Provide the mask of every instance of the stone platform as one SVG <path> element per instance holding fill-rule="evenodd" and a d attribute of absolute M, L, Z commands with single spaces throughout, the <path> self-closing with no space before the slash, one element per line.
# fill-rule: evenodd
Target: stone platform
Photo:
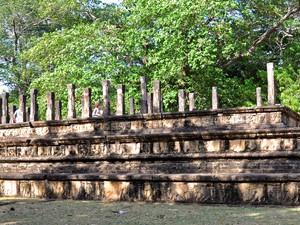
<path fill-rule="evenodd" d="M 108 116 L 101 118 L 92 118 L 27 122 L 0 125 L 0 196 L 9 196 L 55 198 L 94 199 L 107 200 L 184 202 L 238 204 L 272 204 L 299 205 L 300 187 L 300 130 L 299 126 L 300 116 L 286 107 L 278 105 L 261 107 L 166 113 L 154 113 L 135 115 Z"/>

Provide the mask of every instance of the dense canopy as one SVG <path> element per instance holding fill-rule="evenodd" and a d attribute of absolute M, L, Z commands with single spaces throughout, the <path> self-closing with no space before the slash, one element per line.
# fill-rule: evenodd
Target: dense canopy
<path fill-rule="evenodd" d="M 45 102 L 46 93 L 51 90 L 66 106 L 67 90 L 66 85 L 72 83 L 76 85 L 78 93 L 78 109 L 83 88 L 91 86 L 94 100 L 101 98 L 101 80 L 110 79 L 113 88 L 119 83 L 126 84 L 126 98 L 133 97 L 140 100 L 140 76 L 147 75 L 150 85 L 153 80 L 161 80 L 164 98 L 164 110 L 171 111 L 177 107 L 177 89 L 184 89 L 188 92 L 194 92 L 196 97 L 196 108 L 201 109 L 210 108 L 211 86 L 218 85 L 220 92 L 221 107 L 237 107 L 254 105 L 256 101 L 255 92 L 256 87 L 262 87 L 264 100 L 266 96 L 266 62 L 275 62 L 278 102 L 299 111 L 300 79 L 300 31 L 300 0 L 279 1 L 275 0 L 154 0 L 125 0 L 119 4 L 106 4 L 98 0 L 84 0 L 80 1 L 70 0 L 50 0 L 46 1 L 36 0 L 0 0 L 0 81 L 9 87 L 12 102 L 18 103 L 18 93 L 28 93 L 31 88 L 39 89 L 40 102 Z"/>

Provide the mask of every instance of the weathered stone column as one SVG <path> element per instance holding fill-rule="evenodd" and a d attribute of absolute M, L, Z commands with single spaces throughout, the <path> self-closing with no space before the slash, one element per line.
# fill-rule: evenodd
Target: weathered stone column
<path fill-rule="evenodd" d="M 53 92 L 47 92 L 47 105 L 46 116 L 46 120 L 54 120 L 55 118 L 55 93 Z"/>
<path fill-rule="evenodd" d="M 124 115 L 125 113 L 125 105 L 124 101 L 125 89 L 125 85 L 121 84 L 118 84 L 117 87 L 117 102 L 116 115 Z"/>
<path fill-rule="evenodd" d="M 267 71 L 268 87 L 268 104 L 271 105 L 275 105 L 275 90 L 274 73 L 274 64 L 272 63 L 267 63 Z"/>
<path fill-rule="evenodd" d="M 16 121 L 14 117 L 14 113 L 16 110 L 16 106 L 14 105 L 10 105 L 9 108 L 9 119 L 10 117 L 9 123 L 15 123 Z"/>
<path fill-rule="evenodd" d="M 130 106 L 130 110 L 129 114 L 132 115 L 136 114 L 135 113 L 135 107 L 134 98 L 130 98 L 129 101 Z"/>
<path fill-rule="evenodd" d="M 153 93 L 148 92 L 147 95 L 147 101 L 148 109 L 148 113 L 153 113 Z"/>
<path fill-rule="evenodd" d="M 257 107 L 261 107 L 262 105 L 261 89 L 261 87 L 257 87 L 256 90 L 257 105 Z"/>
<path fill-rule="evenodd" d="M 75 101 L 75 85 L 73 84 L 68 84 L 68 119 L 76 118 L 76 114 Z"/>
<path fill-rule="evenodd" d="M 106 117 L 104 116 L 109 116 L 110 114 L 110 98 L 109 94 L 110 90 L 110 81 L 108 80 L 104 80 L 103 82 L 102 80 L 103 92 L 103 107 L 104 105 L 103 112 L 103 116 Z"/>
<path fill-rule="evenodd" d="M 195 99 L 194 95 L 195 97 L 194 93 L 189 93 L 189 111 L 193 111 L 195 107 L 195 102 L 194 97 Z"/>
<path fill-rule="evenodd" d="M 61 120 L 62 118 L 61 113 L 62 105 L 61 101 L 57 100 L 59 101 L 55 101 L 55 120 Z"/>
<path fill-rule="evenodd" d="M 218 89 L 215 85 L 213 88 L 212 86 L 212 109 L 217 109 L 219 108 L 218 97 Z"/>
<path fill-rule="evenodd" d="M 154 81 L 153 84 L 153 111 L 154 113 L 158 113 L 162 112 L 162 104 L 161 87 L 161 82 L 159 81 Z"/>
<path fill-rule="evenodd" d="M 147 78 L 146 76 L 142 76 L 141 79 L 141 92 L 142 96 L 141 105 L 141 114 L 144 114 L 148 112 L 147 99 Z"/>
<path fill-rule="evenodd" d="M 9 123 L 9 116 L 8 103 L 9 93 L 5 93 L 7 92 L 3 93 L 2 94 L 2 120 L 1 118 L 2 124 L 4 124 Z"/>
<path fill-rule="evenodd" d="M 91 89 L 89 88 L 84 88 L 83 99 L 83 103 L 82 116 L 83 118 L 87 118 L 92 117 L 92 113 L 91 98 Z"/>
<path fill-rule="evenodd" d="M 16 119 L 16 122 L 24 122 L 28 121 L 27 117 L 29 117 L 29 114 L 27 114 L 26 107 L 26 96 L 24 95 L 19 95 L 19 111 L 18 115 Z"/>
<path fill-rule="evenodd" d="M 25 112 L 25 122 L 29 122 L 30 120 L 30 115 L 31 111 L 30 107 L 26 107 Z"/>
<path fill-rule="evenodd" d="M 181 89 L 179 90 L 178 91 L 178 111 L 180 112 L 184 112 L 185 110 L 185 100 L 186 94 L 185 90 Z"/>
<path fill-rule="evenodd" d="M 0 98 L 0 124 L 2 121 L 2 98 Z"/>
<path fill-rule="evenodd" d="M 30 116 L 29 120 L 32 121 L 37 121 L 39 120 L 38 115 L 38 110 L 37 97 L 38 91 L 35 89 L 31 89 L 30 92 Z"/>

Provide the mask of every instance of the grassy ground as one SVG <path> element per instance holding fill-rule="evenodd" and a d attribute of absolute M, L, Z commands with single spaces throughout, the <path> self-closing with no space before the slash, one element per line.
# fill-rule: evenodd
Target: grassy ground
<path fill-rule="evenodd" d="M 58 201 L 50 201 L 37 199 L 0 198 L 0 225 L 25 224 L 41 224 L 45 225 L 50 224 L 82 224 L 87 225 L 106 224 L 170 224 L 174 225 L 191 224 L 214 224 L 218 225 L 233 224 L 245 225 L 270 224 L 274 225 L 279 224 L 299 224 L 300 207 L 269 207 L 239 206 L 209 205 L 187 204 L 138 203 L 119 202 L 109 203 L 105 203 L 97 201 L 74 201 L 70 200 Z"/>

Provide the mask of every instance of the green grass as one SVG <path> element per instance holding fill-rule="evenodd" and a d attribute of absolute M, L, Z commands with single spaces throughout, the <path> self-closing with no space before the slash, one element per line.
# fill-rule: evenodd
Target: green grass
<path fill-rule="evenodd" d="M 37 199 L 0 198 L 0 225 L 23 224 L 45 224 L 86 224 L 92 225 L 101 224 L 169 224 L 173 225 L 190 224 L 214 224 L 218 225 L 233 224 L 245 225 L 270 224 L 274 225 L 279 224 L 299 224 L 300 207 L 272 207 L 266 206 L 262 207 L 248 206 L 205 205 L 193 204 L 170 204 L 160 203 L 120 202 L 79 201 L 66 200 L 60 201 L 50 201 Z"/>

